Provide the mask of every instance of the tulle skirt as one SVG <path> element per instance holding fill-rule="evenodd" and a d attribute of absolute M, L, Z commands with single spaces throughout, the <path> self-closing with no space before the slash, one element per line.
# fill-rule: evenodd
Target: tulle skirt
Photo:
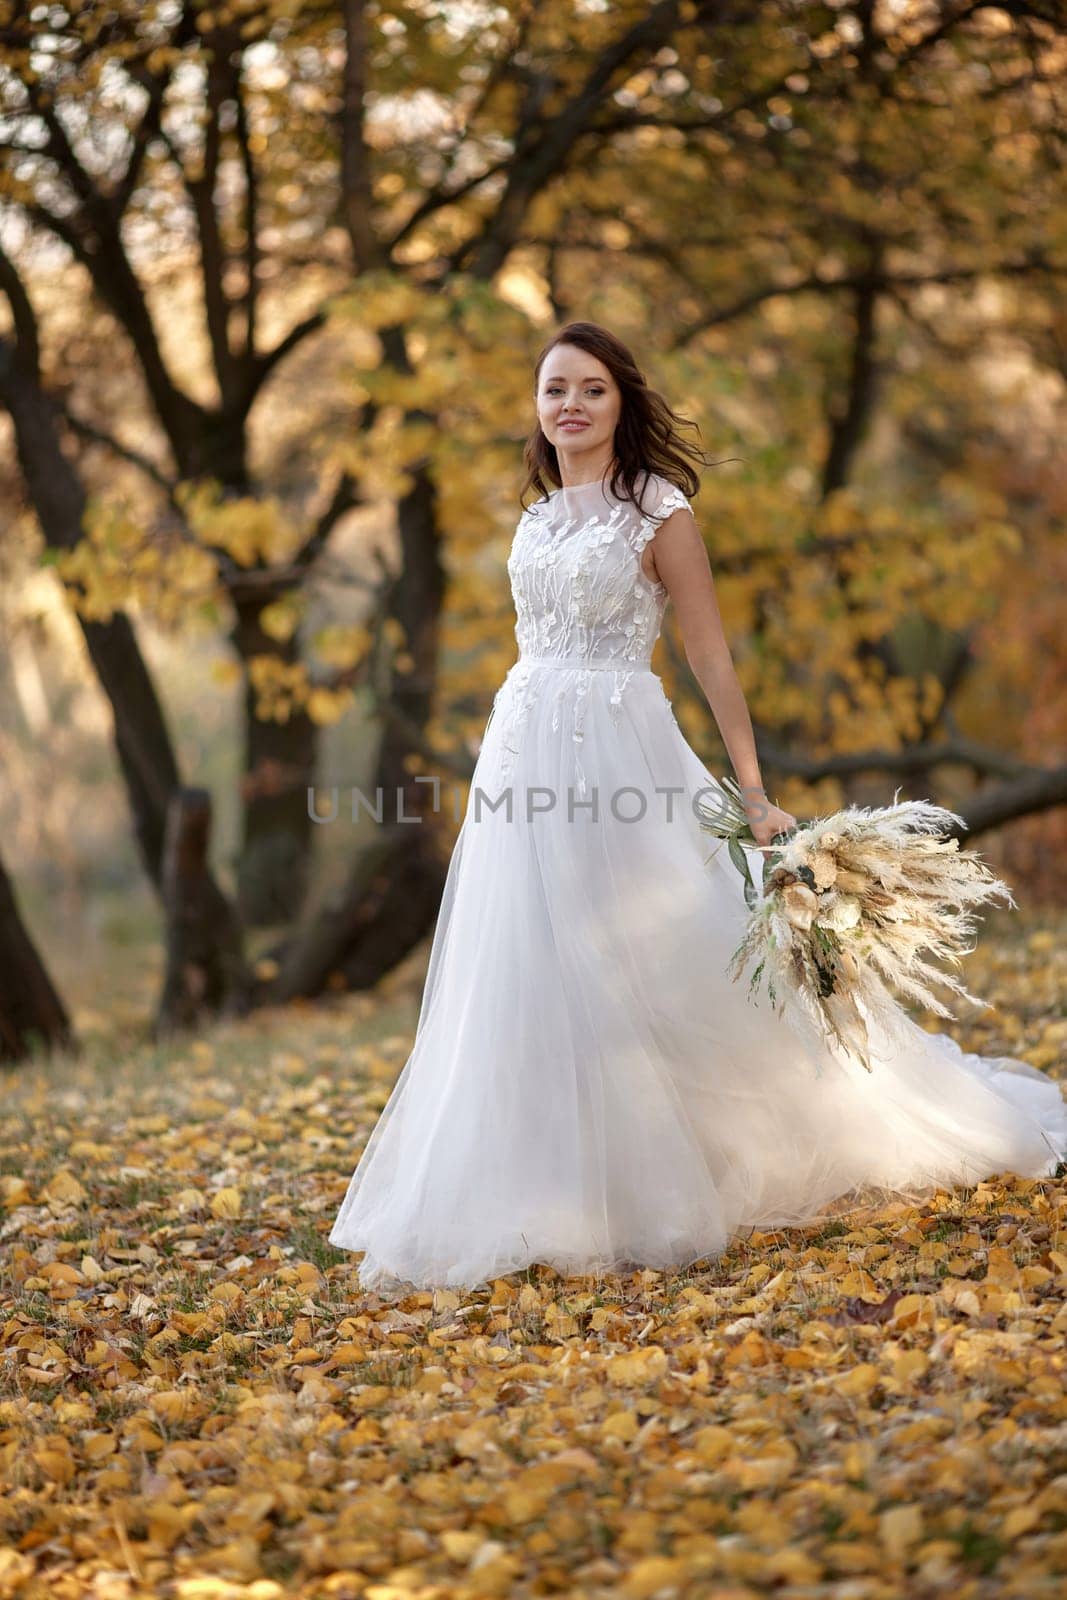
<path fill-rule="evenodd" d="M 722 791 L 681 733 L 658 674 L 632 667 L 621 695 L 619 673 L 547 661 L 513 666 L 488 723 L 443 891 L 413 1047 L 356 1167 L 329 1237 L 334 1245 L 363 1253 L 358 1276 L 364 1288 L 475 1287 L 539 1261 L 571 1274 L 607 1272 L 633 1266 L 680 1267 L 720 1253 L 739 1230 L 808 1223 L 833 1199 L 870 1187 L 912 1197 L 1001 1173 L 1048 1176 L 1067 1152 L 1067 1108 L 1056 1083 L 1022 1061 L 968 1054 L 949 1036 L 920 1029 L 902 1010 L 875 1034 L 872 1073 L 828 1044 L 820 1034 L 725 972 L 748 918 L 741 879 L 723 844 L 700 828 L 691 801 Z"/>

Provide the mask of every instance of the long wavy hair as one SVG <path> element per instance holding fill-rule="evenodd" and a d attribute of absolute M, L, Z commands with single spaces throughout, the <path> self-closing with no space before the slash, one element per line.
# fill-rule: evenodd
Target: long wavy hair
<path fill-rule="evenodd" d="M 534 370 L 534 385 L 537 392 L 544 363 L 557 344 L 572 344 L 598 359 L 609 371 L 620 389 L 621 407 L 614 438 L 615 459 L 609 489 L 617 498 L 630 500 L 645 512 L 636 492 L 637 480 L 645 471 L 663 476 L 692 498 L 700 486 L 699 467 L 714 465 L 700 445 L 682 436 L 682 430 L 691 430 L 699 437 L 698 424 L 675 413 L 661 394 L 650 388 L 630 349 L 605 327 L 589 321 L 573 321 L 562 327 L 541 350 Z M 561 485 L 557 451 L 537 423 L 524 445 L 523 460 L 527 475 L 520 491 L 520 503 L 530 488 L 537 488 L 543 496 Z"/>

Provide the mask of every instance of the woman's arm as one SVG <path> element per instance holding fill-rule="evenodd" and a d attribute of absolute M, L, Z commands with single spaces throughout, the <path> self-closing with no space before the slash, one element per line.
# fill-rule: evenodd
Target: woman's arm
<path fill-rule="evenodd" d="M 726 639 L 707 551 L 692 512 L 682 507 L 666 517 L 642 555 L 643 569 L 652 580 L 663 582 L 675 606 L 687 661 L 704 693 L 721 734 L 743 794 L 754 836 L 764 846 L 777 833 L 796 827 L 796 818 L 768 802 L 761 777 L 751 718 Z"/>

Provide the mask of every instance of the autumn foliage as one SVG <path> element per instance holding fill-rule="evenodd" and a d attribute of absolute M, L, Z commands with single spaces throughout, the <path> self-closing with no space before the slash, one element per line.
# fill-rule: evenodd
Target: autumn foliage
<path fill-rule="evenodd" d="M 999 1178 L 913 1204 L 869 1193 L 802 1228 L 740 1237 L 724 1256 L 680 1271 L 565 1279 L 543 1266 L 469 1292 L 362 1293 L 353 1257 L 324 1242 L 352 1167 L 410 1047 L 419 976 L 411 971 L 378 998 L 348 996 L 299 1020 L 268 1011 L 171 1052 L 94 1046 L 109 1061 L 34 1069 L 9 1090 L 1 1150 L 0 1594 L 278 1600 L 284 1595 L 395 1600 L 564 1593 L 606 1597 L 812 1595 L 1052 1596 L 1067 1575 L 1067 1500 L 1062 1469 L 1067 1272 L 1067 1200 L 1062 1181 Z M 988 941 L 968 965 L 966 980 L 997 1001 L 962 1037 L 986 1053 L 1009 1049 L 1046 1068 L 1061 1059 L 1067 1026 L 1057 1012 L 1065 974 L 1062 928 Z"/>

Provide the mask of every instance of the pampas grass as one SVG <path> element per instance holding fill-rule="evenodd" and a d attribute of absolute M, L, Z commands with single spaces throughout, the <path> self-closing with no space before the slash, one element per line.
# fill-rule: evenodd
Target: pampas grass
<path fill-rule="evenodd" d="M 901 998 L 912 999 L 946 1019 L 954 1014 L 932 989 L 935 983 L 980 1006 L 988 1004 L 969 992 L 952 970 L 974 948 L 975 908 L 997 899 L 1016 905 L 1010 890 L 973 851 L 961 851 L 956 837 L 943 837 L 948 824 L 965 825 L 959 814 L 925 801 L 905 801 L 881 808 L 848 807 L 795 830 L 763 860 L 763 898 L 757 898 L 741 842 L 755 843 L 736 783 L 726 778 L 729 801 L 718 809 L 700 806 L 702 826 L 729 842 L 731 858 L 743 873 L 751 921 L 727 968 L 735 982 L 751 962 L 750 998 L 764 980 L 773 1005 L 782 990 L 870 1072 L 868 1028 L 872 1022 L 889 1021 Z"/>

